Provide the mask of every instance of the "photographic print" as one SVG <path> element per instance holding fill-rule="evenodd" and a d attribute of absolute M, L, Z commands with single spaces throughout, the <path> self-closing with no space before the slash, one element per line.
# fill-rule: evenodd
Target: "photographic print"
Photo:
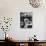
<path fill-rule="evenodd" d="M 20 12 L 20 28 L 32 28 L 32 12 Z"/>

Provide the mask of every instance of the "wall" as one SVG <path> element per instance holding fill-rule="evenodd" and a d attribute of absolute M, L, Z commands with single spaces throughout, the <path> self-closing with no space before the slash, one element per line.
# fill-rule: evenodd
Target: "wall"
<path fill-rule="evenodd" d="M 29 37 L 31 37 L 35 34 L 37 35 L 37 37 L 39 40 L 44 40 L 45 39 L 45 34 L 46 34 L 45 32 L 45 16 L 46 16 L 46 8 L 43 7 L 40 7 L 40 8 L 34 8 L 30 6 L 29 1 L 28 0 L 0 0 L 0 18 L 6 16 L 6 17 L 13 17 L 13 22 L 12 22 L 12 25 L 10 31 L 7 32 L 10 33 L 13 37 L 16 38 L 17 40 L 26 40 L 29 39 Z M 32 29 L 22 29 L 20 28 L 20 12 L 33 12 L 33 26 Z M 3 32 L 1 31 L 0 35 L 3 35 L 1 34 Z M 0 36 L 0 39 L 2 39 L 2 36 Z M 44 33 L 45 33 L 45 34 Z"/>

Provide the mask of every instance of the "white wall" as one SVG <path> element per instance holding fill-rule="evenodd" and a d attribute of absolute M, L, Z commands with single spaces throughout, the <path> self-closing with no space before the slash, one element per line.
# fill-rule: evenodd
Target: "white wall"
<path fill-rule="evenodd" d="M 8 31 L 10 34 L 18 40 L 26 40 L 30 38 L 28 37 L 32 37 L 35 33 L 36 34 L 38 39 L 40 40 L 44 40 L 46 36 L 45 35 L 46 33 L 45 32 L 46 28 L 45 30 L 45 18 L 46 12 L 46 8 L 42 7 L 44 8 L 40 7 L 41 8 L 35 8 L 31 7 L 28 0 L 0 0 L 0 17 L 7 16 L 5 17 L 9 16 L 7 17 L 13 17 L 13 20 L 12 25 L 10 31 Z M 20 26 L 20 12 L 33 12 L 33 25 L 32 29 L 21 29 Z M 1 38 L 0 39 L 2 39 L 2 35 Z M 0 34 L 1 34 L 1 33 L 0 32 Z M 45 34 L 44 34 L 44 33 L 45 33 Z"/>

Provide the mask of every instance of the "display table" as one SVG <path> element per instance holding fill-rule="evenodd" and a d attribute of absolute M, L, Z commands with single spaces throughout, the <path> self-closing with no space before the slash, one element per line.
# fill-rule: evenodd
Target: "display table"
<path fill-rule="evenodd" d="M 23 40 L 12 40 L 14 41 L 10 40 L 5 40 L 8 42 L 6 43 L 13 44 L 16 46 L 46 46 L 46 40 L 43 40 L 35 41 Z"/>

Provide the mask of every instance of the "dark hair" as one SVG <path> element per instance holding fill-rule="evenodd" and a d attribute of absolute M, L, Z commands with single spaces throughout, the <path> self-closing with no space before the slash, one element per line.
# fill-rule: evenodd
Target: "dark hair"
<path fill-rule="evenodd" d="M 36 35 L 33 36 L 36 37 Z"/>

